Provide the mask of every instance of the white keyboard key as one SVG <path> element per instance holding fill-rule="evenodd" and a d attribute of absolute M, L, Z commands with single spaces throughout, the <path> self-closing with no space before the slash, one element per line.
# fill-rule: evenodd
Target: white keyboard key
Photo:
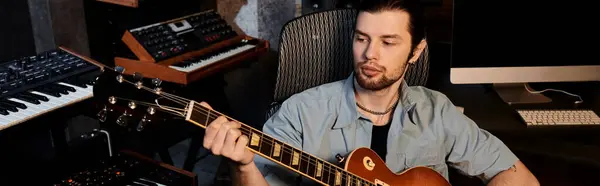
<path fill-rule="evenodd" d="M 0 115 L 0 130 L 21 123 L 30 119 L 54 110 L 67 106 L 92 97 L 93 95 L 93 86 L 89 86 L 89 85 L 85 88 L 78 87 L 64 82 L 59 82 L 58 84 L 69 86 L 75 88 L 76 92 L 71 92 L 69 91 L 67 95 L 61 94 L 61 97 L 55 97 L 41 92 L 35 91 L 30 91 L 30 93 L 39 95 L 47 97 L 49 101 L 41 101 L 40 99 L 40 104 L 34 104 L 18 99 L 14 98 L 10 98 L 7 100 L 18 102 L 26 105 L 27 109 L 20 109 L 19 107 L 17 112 L 13 112 L 9 111 L 9 115 Z"/>
<path fill-rule="evenodd" d="M 221 53 L 212 57 L 208 59 L 197 62 L 192 64 L 192 65 L 186 67 L 168 66 L 171 68 L 181 71 L 186 72 L 190 72 L 195 70 L 201 68 L 219 61 L 235 55 L 246 51 L 254 48 L 257 46 L 248 44 L 243 46 L 242 46 L 226 52 Z"/>

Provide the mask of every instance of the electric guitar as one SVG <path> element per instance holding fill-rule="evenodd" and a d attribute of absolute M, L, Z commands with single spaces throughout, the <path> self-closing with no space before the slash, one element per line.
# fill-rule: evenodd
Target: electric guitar
<path fill-rule="evenodd" d="M 373 151 L 367 148 L 359 148 L 350 153 L 344 160 L 343 167 L 337 166 L 274 138 L 262 132 L 242 123 L 241 131 L 250 141 L 247 148 L 251 151 L 284 167 L 324 185 L 378 185 L 387 186 L 398 185 L 402 186 L 409 185 L 420 185 L 443 186 L 450 185 L 445 178 L 432 169 L 425 167 L 415 167 L 396 174 L 389 170 L 382 159 Z M 197 102 L 163 91 L 160 86 L 162 80 L 143 78 L 142 74 L 135 72 L 130 75 L 124 73 L 125 69 L 121 67 L 104 67 L 104 73 L 96 80 L 94 88 L 94 98 L 106 102 L 98 115 L 101 121 L 106 119 L 106 115 L 111 113 L 119 115 L 115 123 L 122 125 L 127 125 L 133 123 L 137 124 L 136 128 L 142 128 L 154 120 L 170 116 L 183 119 L 192 124 L 204 128 L 218 117 L 224 115 L 215 110 L 202 106 Z M 152 84 L 149 88 L 146 84 Z M 230 120 L 235 120 L 226 116 Z"/>

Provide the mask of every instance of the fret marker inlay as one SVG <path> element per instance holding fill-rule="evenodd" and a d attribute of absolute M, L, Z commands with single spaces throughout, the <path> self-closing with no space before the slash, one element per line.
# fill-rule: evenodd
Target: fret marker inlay
<path fill-rule="evenodd" d="M 298 165 L 299 163 L 299 153 L 295 151 L 293 153 L 292 165 Z"/>
<path fill-rule="evenodd" d="M 322 175 L 322 170 L 323 164 L 319 162 L 317 162 L 316 177 L 321 177 Z"/>
<path fill-rule="evenodd" d="M 280 156 L 280 152 L 281 146 L 280 144 L 275 142 L 274 150 L 273 155 L 273 157 L 278 157 Z"/>
<path fill-rule="evenodd" d="M 258 146 L 259 144 L 260 138 L 261 137 L 257 135 L 259 134 L 253 133 L 252 132 L 251 143 L 250 142 L 251 146 Z"/>
<path fill-rule="evenodd" d="M 341 185 L 341 173 L 338 171 L 336 171 L 335 176 L 335 185 Z"/>

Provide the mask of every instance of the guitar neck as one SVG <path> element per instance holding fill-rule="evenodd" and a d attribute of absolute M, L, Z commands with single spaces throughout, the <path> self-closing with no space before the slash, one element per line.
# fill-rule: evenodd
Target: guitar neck
<path fill-rule="evenodd" d="M 250 141 L 247 147 L 255 153 L 260 155 L 289 169 L 309 178 L 326 185 L 348 185 L 348 183 L 359 185 L 375 185 L 328 162 L 307 153 L 272 137 L 241 122 L 241 133 L 249 137 Z M 205 128 L 210 123 L 220 116 L 229 117 L 214 110 L 205 107 L 192 100 L 187 107 L 186 120 L 199 126 Z"/>

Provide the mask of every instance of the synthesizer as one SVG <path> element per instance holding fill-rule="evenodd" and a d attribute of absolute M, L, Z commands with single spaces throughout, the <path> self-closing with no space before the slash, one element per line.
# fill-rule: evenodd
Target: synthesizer
<path fill-rule="evenodd" d="M 124 67 L 129 70 L 126 74 L 137 72 L 142 73 L 151 78 L 159 78 L 165 81 L 186 84 L 225 68 L 230 67 L 266 52 L 270 46 L 267 41 L 236 33 L 228 23 L 214 10 L 208 10 L 167 21 L 127 30 L 121 39 L 138 59 L 132 59 L 120 57 L 115 57 L 115 65 Z"/>
<path fill-rule="evenodd" d="M 52 184 L 56 186 L 85 185 L 92 185 L 96 186 L 105 185 L 119 185 L 142 186 L 169 186 L 173 185 L 182 186 L 196 186 L 197 176 L 193 173 L 177 168 L 173 166 L 156 161 L 135 152 L 124 150 L 110 157 L 99 160 L 96 162 L 90 163 L 83 168 L 72 172 L 62 177 Z"/>
<path fill-rule="evenodd" d="M 93 63 L 87 61 L 68 49 L 60 46 L 59 48 L 41 53 L 33 56 L 28 56 L 0 63 L 0 130 L 19 124 L 39 116 L 53 111 L 85 100 L 93 96 L 93 76 L 90 76 L 91 72 L 100 72 L 100 67 Z"/>

